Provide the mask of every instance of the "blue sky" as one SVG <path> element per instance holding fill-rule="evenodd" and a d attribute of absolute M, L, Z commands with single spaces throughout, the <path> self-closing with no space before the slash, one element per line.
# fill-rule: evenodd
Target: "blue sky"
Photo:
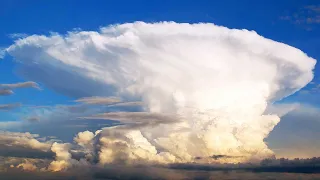
<path fill-rule="evenodd" d="M 80 28 L 83 30 L 97 30 L 99 27 L 111 24 L 138 21 L 154 22 L 171 20 L 178 22 L 209 22 L 224 26 L 231 28 L 255 30 L 262 36 L 294 46 L 302 50 L 315 59 L 319 59 L 320 53 L 317 49 L 320 43 L 319 30 L 319 24 L 315 23 L 302 23 L 298 24 L 291 20 L 283 20 L 287 16 L 292 16 L 308 5 L 314 5 L 318 1 L 293 1 L 289 0 L 275 1 L 276 0 L 262 2 L 251 0 L 239 1 L 235 0 L 219 1 L 152 1 L 89 1 L 76 1 L 70 0 L 66 1 L 58 0 L 53 2 L 43 1 L 29 1 L 6 0 L 1 1 L 0 12 L 0 21 L 2 25 L 0 32 L 0 47 L 8 47 L 13 41 L 11 34 L 47 34 L 51 32 L 65 33 L 75 28 Z M 40 94 L 33 91 L 35 90 L 24 90 L 11 97 L 1 98 L 0 102 L 3 103 L 11 102 L 19 99 L 31 104 L 35 103 L 44 105 L 54 103 L 54 104 L 63 102 L 68 99 L 63 97 L 47 89 Z M 0 79 L 1 83 L 9 83 L 23 81 L 21 77 L 17 76 L 14 70 L 14 64 L 8 56 L 5 61 L 0 61 L 0 68 L 1 74 Z M 301 97 L 296 95 L 291 97 L 303 102 L 310 97 Z M 319 102 L 312 94 L 311 103 L 318 104 Z M 24 98 L 26 95 L 34 97 L 32 99 Z M 317 72 L 314 80 L 317 81 Z"/>
<path fill-rule="evenodd" d="M 100 27 L 112 24 L 139 21 L 151 22 L 166 21 L 185 22 L 189 23 L 204 22 L 208 22 L 232 28 L 253 30 L 265 37 L 299 48 L 310 56 L 316 59 L 320 59 L 320 24 L 319 20 L 320 10 L 310 8 L 310 6 L 319 7 L 319 0 L 303 0 L 299 1 L 287 0 L 272 0 L 268 1 L 246 0 L 241 1 L 235 0 L 216 1 L 214 0 L 201 0 L 193 1 L 189 0 L 161 1 L 149 1 L 145 0 L 129 1 L 94 0 L 90 1 L 74 0 L 68 0 L 42 1 L 2 0 L 0 3 L 0 47 L 6 48 L 11 45 L 18 36 L 37 34 L 48 34 L 51 32 L 57 32 L 63 34 L 71 30 L 78 28 L 82 30 L 92 30 L 96 31 Z M 21 102 L 25 105 L 36 105 L 41 106 L 45 105 L 68 104 L 72 104 L 72 98 L 58 93 L 51 89 L 44 86 L 40 83 L 43 90 L 39 91 L 35 89 L 18 89 L 13 96 L 0 96 L 0 104 L 6 104 L 14 102 Z M 320 88 L 316 88 L 320 81 L 320 67 L 316 64 L 314 83 L 307 85 L 303 93 L 297 93 L 283 100 L 282 103 L 297 102 L 317 106 L 320 102 Z M 21 82 L 29 80 L 18 74 L 16 70 L 16 64 L 10 56 L 5 56 L 3 60 L 0 60 L 0 84 Z M 0 121 L 17 120 L 26 109 L 20 109 L 8 112 L 0 112 Z"/>

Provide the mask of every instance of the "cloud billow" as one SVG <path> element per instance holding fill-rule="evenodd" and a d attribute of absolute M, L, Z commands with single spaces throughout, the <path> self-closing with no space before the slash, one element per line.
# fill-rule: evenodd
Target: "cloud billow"
<path fill-rule="evenodd" d="M 208 23 L 193 24 L 169 22 L 154 23 L 134 22 L 101 28 L 99 32 L 91 31 L 70 32 L 65 35 L 54 34 L 50 36 L 34 35 L 21 39 L 5 50 L 19 61 L 19 73 L 26 77 L 71 97 L 80 98 L 91 96 L 96 98 L 82 99 L 82 102 L 91 104 L 108 103 L 110 99 L 101 100 L 96 97 L 114 96 L 124 100 L 142 101 L 143 108 L 146 113 L 174 114 L 180 117 L 175 123 L 157 123 L 152 126 L 142 126 L 137 129 L 106 128 L 93 139 L 97 156 L 102 164 L 125 159 L 129 163 L 144 161 L 166 163 L 195 161 L 195 157 L 210 157 L 217 155 L 244 157 L 230 160 L 239 162 L 270 157 L 274 154 L 263 141 L 281 119 L 275 114 L 264 114 L 268 105 L 294 93 L 309 83 L 313 77 L 313 71 L 316 61 L 298 49 L 263 37 L 253 31 L 232 29 Z M 229 162 L 229 158 L 220 158 L 217 160 Z M 209 162 L 216 160 L 213 158 L 205 158 Z M 107 117 L 112 114 L 103 114 Z"/>

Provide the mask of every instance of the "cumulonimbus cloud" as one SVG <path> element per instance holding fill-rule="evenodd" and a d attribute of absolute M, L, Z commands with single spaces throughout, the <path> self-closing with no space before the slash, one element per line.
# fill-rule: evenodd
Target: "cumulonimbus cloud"
<path fill-rule="evenodd" d="M 308 56 L 297 48 L 262 37 L 253 31 L 232 29 L 208 23 L 193 24 L 169 22 L 153 23 L 136 22 L 105 27 L 97 31 L 84 31 L 70 32 L 65 35 L 54 34 L 50 36 L 38 35 L 29 36 L 18 40 L 5 51 L 20 61 L 18 72 L 26 77 L 71 97 L 80 98 L 94 96 L 115 96 L 128 101 L 142 101 L 144 111 L 148 113 L 165 113 L 174 114 L 183 117 L 181 121 L 173 124 L 159 124 L 151 128 L 142 127 L 138 129 L 123 129 L 115 128 L 105 129 L 94 138 L 97 146 L 96 150 L 101 163 L 110 163 L 118 161 L 135 162 L 143 161 L 162 162 L 193 162 L 196 157 L 210 157 L 214 155 L 234 156 L 245 157 L 238 161 L 247 161 L 255 158 L 259 159 L 272 156 L 273 152 L 265 144 L 264 140 L 281 119 L 275 114 L 265 114 L 266 107 L 274 102 L 292 94 L 299 90 L 311 81 L 316 60 Z"/>

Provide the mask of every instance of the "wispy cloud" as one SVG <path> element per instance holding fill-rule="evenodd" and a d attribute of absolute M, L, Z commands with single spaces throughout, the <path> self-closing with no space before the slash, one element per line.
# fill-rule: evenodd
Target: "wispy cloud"
<path fill-rule="evenodd" d="M 1 48 L 0 46 L 0 60 L 4 58 L 6 51 L 6 49 L 5 48 Z"/>
<path fill-rule="evenodd" d="M 0 84 L 0 89 L 8 89 L 6 90 L 21 88 L 33 88 L 37 89 L 41 90 L 40 89 L 39 85 L 35 82 L 31 81 L 26 81 L 28 82 L 23 82 L 11 84 Z"/>
<path fill-rule="evenodd" d="M 14 94 L 15 93 L 11 90 L 7 89 L 0 89 L 0 96 L 5 96 Z"/>
<path fill-rule="evenodd" d="M 12 104 L 3 104 L 1 105 L 0 103 L 0 110 L 11 110 L 19 107 L 23 104 L 19 103 L 14 103 Z"/>
<path fill-rule="evenodd" d="M 75 102 L 84 103 L 84 104 L 97 105 L 106 105 L 116 103 L 122 102 L 121 101 L 119 98 L 115 97 L 103 97 L 95 96 L 93 97 L 86 97 L 75 100 Z"/>
<path fill-rule="evenodd" d="M 13 39 L 24 38 L 28 36 L 28 34 L 22 33 L 11 33 L 13 34 L 9 34 L 8 36 Z"/>
<path fill-rule="evenodd" d="M 310 6 L 306 6 L 305 8 L 310 10 L 314 12 L 320 13 L 320 5 L 308 5 Z"/>
<path fill-rule="evenodd" d="M 306 27 L 306 29 L 310 30 L 313 28 L 308 25 L 315 25 L 320 24 L 320 5 L 310 5 L 301 8 L 297 10 L 293 13 L 289 13 L 285 15 L 281 16 L 280 15 L 280 20 L 288 21 L 294 23 L 292 24 L 300 25 L 304 27 Z"/>
<path fill-rule="evenodd" d="M 179 122 L 179 117 L 170 114 L 166 114 L 143 112 L 112 112 L 108 113 L 104 113 L 86 117 L 82 117 L 79 119 L 102 119 L 119 121 L 128 124 L 131 126 L 138 127 L 155 125 L 164 124 L 176 123 Z"/>
<path fill-rule="evenodd" d="M 28 117 L 26 120 L 29 122 L 39 122 L 40 121 L 40 117 L 35 116 L 33 117 Z"/>
<path fill-rule="evenodd" d="M 316 84 L 314 83 L 309 85 L 311 86 L 311 87 L 307 89 L 304 89 L 298 92 L 301 94 L 307 94 L 320 93 L 320 84 Z"/>
<path fill-rule="evenodd" d="M 142 106 L 143 104 L 143 102 L 139 101 L 135 101 L 131 102 L 122 102 L 110 105 L 107 107 L 125 107 L 138 106 Z"/>

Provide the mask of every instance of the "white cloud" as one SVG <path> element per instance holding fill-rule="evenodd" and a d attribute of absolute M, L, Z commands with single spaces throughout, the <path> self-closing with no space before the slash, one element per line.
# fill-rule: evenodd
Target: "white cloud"
<path fill-rule="evenodd" d="M 253 31 L 230 29 L 212 24 L 195 24 L 167 22 L 153 23 L 136 22 L 102 28 L 99 32 L 83 31 L 70 32 L 66 35 L 39 36 L 35 35 L 21 39 L 7 49 L 8 53 L 19 60 L 19 72 L 26 77 L 62 93 L 73 97 L 108 96 L 116 96 L 127 101 L 143 101 L 143 109 L 149 113 L 164 113 L 175 114 L 184 118 L 181 123 L 162 125 L 158 124 L 151 128 L 141 128 L 137 130 L 128 130 L 121 136 L 115 136 L 111 132 L 118 133 L 124 129 L 103 129 L 104 133 L 97 138 L 109 145 L 103 146 L 100 151 L 103 155 L 99 161 L 110 162 L 117 159 L 114 155 L 131 160 L 138 158 L 161 162 L 166 161 L 193 162 L 194 157 L 203 156 L 209 157 L 216 154 L 243 156 L 247 160 L 272 156 L 273 152 L 267 147 L 264 140 L 280 119 L 277 115 L 264 114 L 268 104 L 290 95 L 302 88 L 312 80 L 315 60 L 296 48 L 264 38 Z M 125 146 L 124 151 L 116 151 L 114 143 L 118 141 Z M 129 138 L 131 132 L 138 138 Z"/>
<path fill-rule="evenodd" d="M 0 49 L 0 60 L 4 58 L 6 51 L 5 49 L 1 48 Z"/>
<path fill-rule="evenodd" d="M 18 39 L 27 37 L 28 35 L 24 33 L 12 33 L 14 34 L 9 34 L 9 37 L 13 39 Z"/>

